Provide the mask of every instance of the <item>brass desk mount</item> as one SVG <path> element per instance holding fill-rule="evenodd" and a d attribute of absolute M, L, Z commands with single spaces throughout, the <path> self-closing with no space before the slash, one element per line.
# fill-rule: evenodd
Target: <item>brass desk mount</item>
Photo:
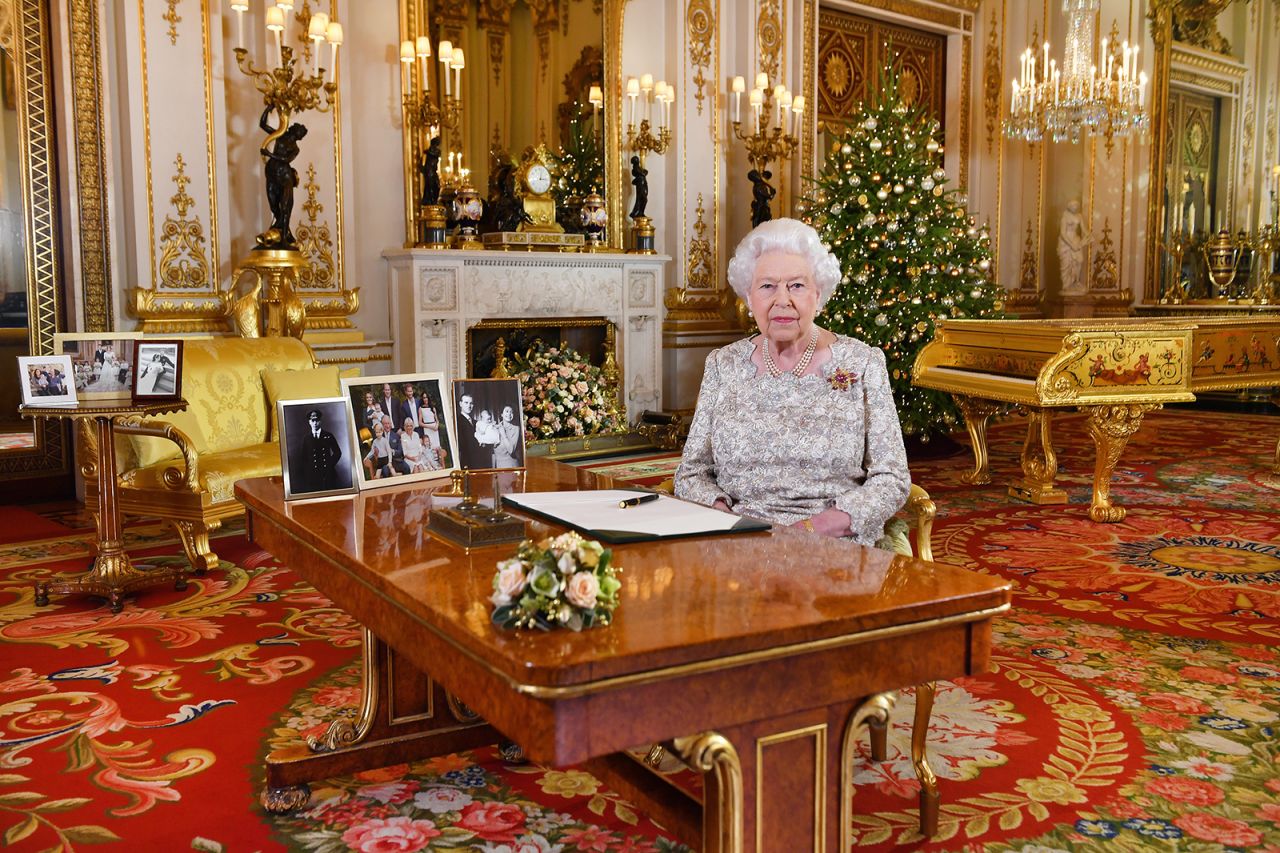
<path fill-rule="evenodd" d="M 526 522 L 504 511 L 495 475 L 492 507 L 476 501 L 471 488 L 471 472 L 457 471 L 452 473 L 453 489 L 449 494 L 456 494 L 460 485 L 463 500 L 454 506 L 430 510 L 428 514 L 428 530 L 439 537 L 467 549 L 523 541 L 526 537 Z"/>

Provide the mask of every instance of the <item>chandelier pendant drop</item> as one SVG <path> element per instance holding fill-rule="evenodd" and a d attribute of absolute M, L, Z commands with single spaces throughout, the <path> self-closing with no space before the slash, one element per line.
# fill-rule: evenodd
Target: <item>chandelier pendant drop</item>
<path fill-rule="evenodd" d="M 1119 43 L 1115 23 L 1109 37 L 1102 39 L 1096 63 L 1093 59 L 1095 27 L 1100 0 L 1062 0 L 1068 23 L 1061 69 L 1050 57 L 1047 39 L 1039 52 L 1028 46 L 1020 58 L 1020 75 L 1012 81 L 1012 97 L 1009 115 L 1003 126 L 1006 137 L 1033 143 L 1043 140 L 1080 142 L 1084 134 L 1105 136 L 1109 143 L 1114 137 L 1145 136 L 1150 120 L 1144 109 L 1148 76 L 1138 68 L 1138 44 Z"/>
<path fill-rule="evenodd" d="M 798 378 L 803 376 L 816 350 L 819 334 L 817 327 L 814 327 L 807 346 L 799 360 L 789 372 Z M 774 361 L 770 351 L 769 341 L 766 336 L 763 341 L 763 359 L 766 370 L 770 377 L 775 379 L 780 377 L 783 372 Z"/>

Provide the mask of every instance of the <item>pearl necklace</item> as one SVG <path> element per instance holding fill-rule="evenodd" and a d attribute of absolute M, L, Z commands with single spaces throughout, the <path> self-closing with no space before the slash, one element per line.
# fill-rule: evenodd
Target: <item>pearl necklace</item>
<path fill-rule="evenodd" d="M 811 335 L 807 346 L 799 360 L 789 372 L 798 378 L 803 376 L 816 350 L 819 335 L 816 326 Z M 779 378 L 783 373 L 774 361 L 770 352 L 769 341 L 765 337 L 763 349 L 763 360 L 767 373 L 773 378 Z"/>

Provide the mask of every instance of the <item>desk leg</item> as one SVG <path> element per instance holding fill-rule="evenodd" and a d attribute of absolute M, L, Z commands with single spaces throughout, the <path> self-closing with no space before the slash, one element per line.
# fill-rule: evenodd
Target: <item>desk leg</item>
<path fill-rule="evenodd" d="M 99 505 L 95 516 L 98 552 L 90 571 L 80 577 L 66 581 L 40 582 L 35 585 L 35 605 L 47 606 L 49 594 L 85 593 L 109 599 L 111 613 L 119 613 L 123 606 L 124 594 L 173 579 L 176 590 L 185 590 L 187 583 L 185 569 L 180 567 L 139 570 L 133 566 L 123 546 L 122 523 L 116 492 L 117 473 L 114 449 L 114 420 L 111 415 L 96 416 L 98 457 L 97 462 Z"/>
<path fill-rule="evenodd" d="M 1114 468 L 1130 437 L 1140 426 L 1145 413 L 1162 408 L 1162 404 L 1122 404 L 1112 405 L 1081 407 L 1088 415 L 1088 431 L 1095 444 L 1096 455 L 1092 502 L 1089 513 L 1092 520 L 1101 523 L 1114 523 L 1124 519 L 1126 512 L 1124 507 L 1113 505 L 1110 499 L 1110 482 Z"/>
<path fill-rule="evenodd" d="M 986 433 L 989 418 L 1000 410 L 1000 406 L 992 402 L 962 395 L 954 395 L 954 399 L 962 413 L 971 442 L 974 458 L 974 470 L 960 477 L 964 482 L 971 485 L 987 484 L 991 482 Z"/>
<path fill-rule="evenodd" d="M 500 736 L 476 714 L 365 628 L 362 658 L 362 699 L 356 718 L 333 721 L 323 737 L 276 750 L 267 757 L 266 786 L 260 798 L 263 807 L 270 813 L 284 813 L 304 806 L 310 798 L 310 781 L 451 753 L 494 743 Z"/>
<path fill-rule="evenodd" d="M 1023 476 L 1012 483 L 1009 488 L 1010 496 L 1038 505 L 1065 504 L 1069 500 L 1066 491 L 1054 485 L 1058 466 L 1055 452 L 1052 445 L 1051 419 L 1053 414 L 1050 410 L 1037 407 L 1027 407 L 1028 429 L 1021 458 Z"/>

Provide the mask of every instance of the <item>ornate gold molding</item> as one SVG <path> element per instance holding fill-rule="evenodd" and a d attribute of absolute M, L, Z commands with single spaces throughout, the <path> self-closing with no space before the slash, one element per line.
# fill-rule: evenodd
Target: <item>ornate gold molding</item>
<path fill-rule="evenodd" d="M 991 13 L 984 59 L 984 108 L 986 135 L 986 151 L 990 155 L 1000 127 L 1001 116 L 1002 74 L 1002 44 L 999 37 L 999 24 L 994 6 Z"/>
<path fill-rule="evenodd" d="M 176 193 L 170 197 L 170 203 L 178 215 L 167 215 L 161 230 L 160 279 L 163 284 L 176 289 L 201 288 L 207 283 L 210 266 L 205 253 L 203 226 L 198 215 L 188 216 L 194 201 L 186 192 L 186 185 L 192 180 L 185 173 L 185 162 L 180 152 L 174 160 L 176 170 L 171 179 L 177 188 Z"/>
<path fill-rule="evenodd" d="M 169 24 L 167 33 L 172 45 L 176 45 L 178 38 L 177 24 L 182 20 L 181 16 L 177 13 L 177 5 L 180 0 L 166 0 L 168 8 L 161 17 Z"/>
<path fill-rule="evenodd" d="M 325 207 L 318 199 L 319 186 L 316 182 L 316 171 L 314 163 L 308 163 L 304 188 L 308 196 L 302 206 L 306 218 L 297 228 L 298 247 L 307 263 L 299 270 L 299 285 L 304 288 L 327 288 L 334 282 L 333 242 L 328 223 L 320 221 L 318 217 Z"/>
<path fill-rule="evenodd" d="M 112 306 L 109 291 L 110 243 L 106 227 L 108 220 L 108 202 L 105 187 L 105 158 L 103 134 L 98 131 L 104 124 L 101 88 L 102 77 L 98 45 L 99 19 L 98 3 L 94 0 L 70 0 L 70 71 L 78 201 L 77 214 L 79 229 L 78 245 L 83 302 L 83 327 L 90 332 L 111 330 L 114 326 Z"/>
<path fill-rule="evenodd" d="M 673 745 L 675 750 L 692 769 L 705 773 L 714 773 L 715 784 L 707 791 L 706 803 L 708 807 L 703 820 L 703 852 L 708 853 L 740 853 L 744 848 L 744 783 L 740 758 L 732 743 L 721 735 L 710 731 L 695 736 L 674 738 Z"/>
<path fill-rule="evenodd" d="M 695 85 L 695 95 L 698 116 L 702 114 L 706 94 L 703 89 L 712 82 L 706 78 L 704 72 L 712 59 L 712 46 L 718 23 L 710 4 L 710 0 L 689 0 L 686 12 L 686 23 L 689 48 L 689 62 L 696 70 L 692 80 Z"/>
<path fill-rule="evenodd" d="M 957 185 L 962 194 L 967 193 L 968 188 L 970 143 L 972 118 L 971 113 L 971 94 L 972 48 L 973 37 L 967 33 L 962 39 L 960 117 L 960 144 L 958 178 Z M 971 21 L 967 15 L 965 16 L 966 30 L 971 26 Z"/>
<path fill-rule="evenodd" d="M 697 198 L 696 217 L 694 228 L 696 236 L 691 239 L 687 255 L 686 280 L 690 289 L 697 290 L 714 290 L 714 258 L 710 243 L 706 238 L 707 225 L 704 220 L 705 211 L 703 201 L 703 195 L 700 191 Z"/>
<path fill-rule="evenodd" d="M 1102 229 L 1102 237 L 1093 258 L 1090 279 L 1090 291 L 1115 291 L 1119 289 L 1119 281 L 1118 264 L 1114 246 L 1111 236 L 1111 227 L 1107 216 Z"/>
<path fill-rule="evenodd" d="M 768 74 L 771 88 L 778 81 L 782 58 L 782 22 L 780 0 L 759 0 L 755 32 L 759 70 Z"/>

